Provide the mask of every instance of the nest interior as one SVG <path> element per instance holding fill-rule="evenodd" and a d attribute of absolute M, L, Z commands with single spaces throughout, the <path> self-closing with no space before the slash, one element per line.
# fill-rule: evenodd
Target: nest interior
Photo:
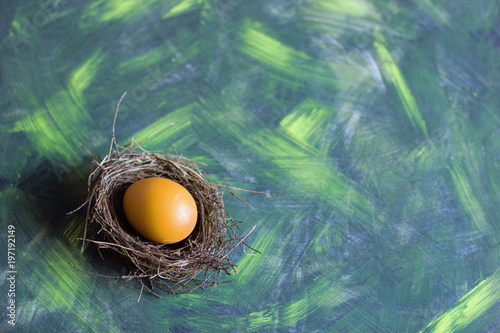
<path fill-rule="evenodd" d="M 199 288 L 204 290 L 221 283 L 220 278 L 223 272 L 229 274 L 236 270 L 228 255 L 236 247 L 241 244 L 245 245 L 244 240 L 251 231 L 242 237 L 236 235 L 237 221 L 230 217 L 224 207 L 221 189 L 235 195 L 217 184 L 211 183 L 206 175 L 198 167 L 196 162 L 177 155 L 165 155 L 149 152 L 133 141 L 129 148 L 116 145 L 102 161 L 93 154 L 95 166 L 89 178 L 89 190 L 87 200 L 87 217 L 83 241 L 95 243 L 99 249 L 107 248 L 117 252 L 130 264 L 131 274 L 125 278 L 137 278 L 143 287 L 155 294 L 152 290 L 155 286 L 168 293 L 187 293 Z M 188 190 L 195 200 L 198 210 L 198 220 L 195 229 L 188 238 L 177 244 L 159 244 L 146 240 L 136 233 L 125 219 L 122 208 L 122 200 L 125 190 L 134 182 L 147 177 L 163 177 L 177 182 Z"/>

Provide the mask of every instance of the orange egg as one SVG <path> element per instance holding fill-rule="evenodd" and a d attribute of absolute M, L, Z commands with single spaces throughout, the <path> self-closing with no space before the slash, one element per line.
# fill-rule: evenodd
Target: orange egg
<path fill-rule="evenodd" d="M 157 243 L 170 244 L 176 243 L 188 237 L 195 228 L 198 214 L 196 204 L 190 193 L 182 186 L 174 181 L 163 178 L 155 177 L 140 180 L 132 184 L 126 191 L 123 200 L 123 206 L 126 218 L 132 226 L 139 234 L 148 239 Z"/>

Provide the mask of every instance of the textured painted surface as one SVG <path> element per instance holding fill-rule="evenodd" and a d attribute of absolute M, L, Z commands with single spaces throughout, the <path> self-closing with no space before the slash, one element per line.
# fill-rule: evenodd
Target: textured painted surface
<path fill-rule="evenodd" d="M 67 1 L 8 1 L 0 7 L 0 137 L 2 156 L 0 160 L 0 244 L 7 244 L 7 225 L 16 226 L 16 327 L 17 331 L 146 332 L 170 331 L 175 332 L 495 332 L 500 330 L 500 160 L 500 6 L 498 1 L 360 0 L 255 1 L 229 0 Z M 159 298 L 144 293 L 137 304 L 140 289 L 136 283 L 99 278 L 73 269 L 61 256 L 82 269 L 100 274 L 125 275 L 128 271 L 112 254 L 103 252 L 104 261 L 91 245 L 80 254 L 83 217 L 64 215 L 84 201 L 91 159 L 78 142 L 102 157 L 108 151 L 115 104 L 124 91 L 129 91 L 121 106 L 115 134 L 120 144 L 146 140 L 146 149 L 178 153 L 207 164 L 204 169 L 214 182 L 225 180 L 232 186 L 275 193 L 274 198 L 239 192 L 255 209 L 229 196 L 225 201 L 230 215 L 242 220 L 241 234 L 257 226 L 247 241 L 263 254 L 240 250 L 230 254 L 239 267 L 231 282 L 202 297 L 200 293 Z M 0 250 L 1 303 L 8 305 L 7 255 Z M 12 330 L 3 305 L 0 331 Z"/>

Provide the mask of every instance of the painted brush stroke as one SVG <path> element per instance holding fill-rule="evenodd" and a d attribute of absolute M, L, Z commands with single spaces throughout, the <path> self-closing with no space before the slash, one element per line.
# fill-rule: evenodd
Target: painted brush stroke
<path fill-rule="evenodd" d="M 417 129 L 426 136 L 428 136 L 427 127 L 425 122 L 421 114 L 417 103 L 405 79 L 396 63 L 387 48 L 385 39 L 381 32 L 377 30 L 374 33 L 375 38 L 374 45 L 386 74 L 388 80 L 392 81 L 393 84 L 397 91 L 399 97 L 409 119 L 413 127 Z"/>
<path fill-rule="evenodd" d="M 1 244 L 8 224 L 16 226 L 19 293 L 17 331 L 140 332 L 144 331 L 201 332 L 498 332 L 500 313 L 499 299 L 500 161 L 500 93 L 500 4 L 494 0 L 467 1 L 301 0 L 146 0 L 86 0 L 81 2 L 28 0 L 6 2 L 1 11 L 0 42 L 0 188 Z M 175 153 L 207 164 L 201 166 L 211 180 L 238 188 L 275 193 L 273 197 L 235 190 L 253 209 L 226 193 L 223 199 L 243 234 L 256 227 L 246 240 L 262 254 L 247 249 L 230 253 L 239 273 L 221 277 L 227 283 L 207 292 L 157 298 L 132 280 L 102 278 L 76 270 L 64 260 L 95 274 L 126 276 L 130 271 L 117 258 L 88 244 L 80 254 L 84 215 L 66 216 L 85 199 L 92 159 L 79 142 L 101 157 L 108 152 L 116 101 L 126 90 L 115 127 L 119 144 L 145 140 L 147 150 Z M 6 321 L 0 321 L 0 332 L 13 330 Z M 6 277 L 6 267 L 0 266 L 0 276 Z M 8 287 L 2 279 L 2 293 Z"/>

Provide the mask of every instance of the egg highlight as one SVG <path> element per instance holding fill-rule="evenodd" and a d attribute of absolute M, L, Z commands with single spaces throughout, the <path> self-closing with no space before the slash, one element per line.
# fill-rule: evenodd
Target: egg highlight
<path fill-rule="evenodd" d="M 198 215 L 196 203 L 191 194 L 181 185 L 171 180 L 158 177 L 153 177 L 140 180 L 134 183 L 126 190 L 123 200 L 123 207 L 126 218 L 133 228 L 142 236 L 151 241 L 164 244 L 172 244 L 182 241 L 190 235 L 196 226 Z"/>

